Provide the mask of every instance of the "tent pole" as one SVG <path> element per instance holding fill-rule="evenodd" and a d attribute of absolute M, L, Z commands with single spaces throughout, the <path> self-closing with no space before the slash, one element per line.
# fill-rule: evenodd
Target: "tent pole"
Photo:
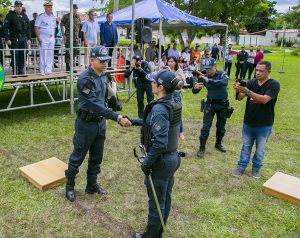
<path fill-rule="evenodd" d="M 224 44 L 223 49 L 225 49 L 223 57 L 223 69 L 225 69 L 225 56 L 227 47 L 229 42 L 226 41 L 228 41 L 227 37 L 228 39 L 228 25 L 226 26 L 225 35 L 225 40 Z"/>
<path fill-rule="evenodd" d="M 73 0 L 70 0 L 70 47 L 69 51 L 70 55 L 70 114 L 72 115 L 74 112 L 74 89 L 73 85 L 74 81 L 73 68 L 73 31 Z"/>
<path fill-rule="evenodd" d="M 158 61 L 160 65 L 161 59 L 161 48 L 163 35 L 162 30 L 162 18 L 160 18 L 159 25 L 159 50 Z"/>
<path fill-rule="evenodd" d="M 135 0 L 132 0 L 132 11 L 131 32 L 131 42 L 130 61 L 131 63 L 131 60 L 134 55 L 133 46 L 134 48 L 134 28 L 135 12 Z M 130 76 L 129 81 L 129 94 L 128 94 L 129 96 L 128 101 L 131 97 L 132 93 L 132 76 Z"/>

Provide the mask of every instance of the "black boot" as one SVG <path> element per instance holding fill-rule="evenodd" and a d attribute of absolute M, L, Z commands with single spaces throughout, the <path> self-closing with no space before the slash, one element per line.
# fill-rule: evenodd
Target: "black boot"
<path fill-rule="evenodd" d="M 200 138 L 200 147 L 197 153 L 197 157 L 202 158 L 204 157 L 205 151 L 206 140 L 201 140 Z"/>
<path fill-rule="evenodd" d="M 225 153 L 226 151 L 225 147 L 222 145 L 222 139 L 217 139 L 216 143 L 215 144 L 215 148 L 221 152 Z"/>
<path fill-rule="evenodd" d="M 66 185 L 66 197 L 70 202 L 74 202 L 76 199 L 76 194 L 74 190 L 75 182 L 74 178 L 72 181 L 72 179 L 68 179 Z"/>
<path fill-rule="evenodd" d="M 91 194 L 97 193 L 101 195 L 107 195 L 108 193 L 105 189 L 101 188 L 97 183 L 93 184 L 87 184 L 85 191 L 86 193 Z"/>
<path fill-rule="evenodd" d="M 143 238 L 146 237 L 142 234 L 144 233 L 137 232 L 133 235 L 133 238 Z"/>

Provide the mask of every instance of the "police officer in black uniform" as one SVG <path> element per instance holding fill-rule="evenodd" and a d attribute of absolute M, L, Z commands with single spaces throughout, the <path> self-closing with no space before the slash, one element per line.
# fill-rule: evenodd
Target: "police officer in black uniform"
<path fill-rule="evenodd" d="M 142 171 L 146 174 L 144 182 L 147 189 L 149 209 L 147 229 L 144 233 L 135 233 L 134 238 L 158 238 L 162 237 L 163 230 L 158 211 L 155 202 L 153 192 L 150 185 L 149 174 L 151 174 L 164 222 L 166 224 L 170 212 L 171 204 L 171 198 L 172 188 L 174 184 L 174 174 L 180 165 L 180 158 L 177 151 L 182 108 L 180 102 L 175 102 L 172 95 L 176 89 L 181 89 L 183 85 L 182 81 L 176 78 L 175 74 L 166 69 L 160 71 L 153 77 L 152 88 L 152 92 L 159 98 L 147 105 L 144 112 L 144 118 L 131 120 L 134 125 L 143 125 L 142 144 L 146 147 L 147 154 L 141 166 Z"/>
<path fill-rule="evenodd" d="M 87 180 L 86 193 L 92 194 L 97 193 L 101 195 L 105 195 L 108 193 L 97 184 L 97 176 L 100 172 L 100 165 L 102 161 L 105 137 L 106 125 L 106 119 L 110 119 L 116 121 L 123 126 L 129 126 L 131 125 L 130 121 L 117 113 L 107 108 L 108 78 L 104 71 L 107 69 L 108 62 L 111 58 L 108 54 L 108 50 L 103 46 L 96 46 L 91 51 L 91 55 L 90 66 L 83 72 L 82 72 L 77 81 L 78 109 L 77 118 L 75 124 L 75 132 L 73 140 L 74 145 L 74 149 L 69 159 L 68 168 L 65 172 L 67 178 L 66 191 L 66 198 L 72 202 L 77 198 L 74 190 L 75 182 L 75 175 L 79 172 L 79 168 L 83 161 L 88 151 L 89 151 L 89 155 L 87 175 Z"/>
<path fill-rule="evenodd" d="M 217 129 L 216 134 L 216 139 L 215 148 L 222 152 L 226 152 L 226 150 L 222 144 L 222 140 L 224 136 L 225 132 L 225 126 L 227 118 L 227 112 L 229 104 L 227 87 L 228 83 L 228 77 L 226 72 L 216 69 L 216 63 L 215 59 L 211 58 L 207 60 L 206 59 L 204 67 L 206 70 L 206 75 L 200 73 L 198 83 L 195 84 L 192 91 L 195 94 L 199 93 L 204 85 L 207 89 L 207 99 L 205 103 L 204 109 L 203 126 L 201 130 L 200 139 L 200 148 L 198 152 L 197 151 L 197 156 L 201 158 L 204 157 L 206 143 L 213 120 L 215 114 L 217 115 L 217 119 L 216 126 Z"/>
<path fill-rule="evenodd" d="M 154 98 L 153 94 L 151 90 L 151 82 L 145 78 L 151 71 L 151 69 L 148 63 L 148 62 L 142 60 L 141 56 L 135 55 L 137 56 L 133 56 L 130 67 L 125 71 L 125 77 L 128 79 L 133 71 L 133 79 L 135 80 L 136 84 L 137 103 L 138 105 L 138 116 L 139 118 L 143 118 L 144 105 L 144 94 L 146 91 L 147 98 L 147 102 L 150 103 Z"/>
<path fill-rule="evenodd" d="M 12 49 L 26 49 L 30 41 L 31 34 L 30 24 L 29 20 L 27 16 L 22 10 L 22 3 L 20 0 L 16 0 L 14 6 L 15 6 L 15 10 L 8 13 L 5 19 L 4 26 L 4 33 L 6 44 Z M 13 74 L 17 74 L 19 75 L 24 74 L 24 69 L 26 57 L 26 50 L 18 50 L 16 51 L 11 51 Z"/>

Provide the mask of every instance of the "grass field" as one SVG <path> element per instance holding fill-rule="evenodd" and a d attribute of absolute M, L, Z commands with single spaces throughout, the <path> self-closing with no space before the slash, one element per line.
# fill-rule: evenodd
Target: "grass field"
<path fill-rule="evenodd" d="M 84 194 L 87 162 L 84 162 L 76 181 L 77 201 L 71 204 L 64 198 L 65 188 L 61 186 L 44 192 L 38 190 L 20 176 L 19 167 L 54 156 L 66 162 L 72 149 L 72 140 L 75 115 L 69 115 L 69 104 L 58 105 L 4 113 L 0 113 L 0 237 L 130 237 L 134 230 L 143 230 L 147 220 L 147 201 L 142 172 L 132 155 L 132 148 L 139 143 L 138 128 L 122 128 L 112 121 L 108 122 L 107 136 L 104 161 L 102 165 L 102 172 L 98 180 L 109 191 L 110 195 L 107 199 Z M 199 131 L 202 121 L 202 115 L 199 111 L 200 99 L 205 96 L 205 91 L 195 96 L 187 89 L 183 94 L 185 140 L 180 142 L 180 148 L 189 153 L 188 157 L 182 159 L 182 164 L 176 175 L 171 214 L 169 220 L 167 237 L 177 238 L 186 237 L 265 237 L 300 238 L 300 207 L 266 195 L 262 191 L 262 184 L 278 171 L 300 177 L 300 76 L 300 57 L 286 55 L 283 75 L 278 73 L 281 69 L 282 53 L 278 52 L 264 56 L 273 63 L 272 77 L 280 81 L 281 89 L 276 107 L 275 125 L 269 141 L 261 179 L 257 181 L 251 177 L 251 167 L 247 170 L 245 175 L 240 178 L 233 177 L 232 172 L 236 165 L 241 146 L 241 129 L 245 105 L 245 101 L 239 102 L 234 100 L 233 79 L 228 87 L 230 92 L 230 100 L 235 109 L 233 116 L 228 121 L 224 143 L 229 151 L 225 155 L 214 150 L 215 128 L 212 129 L 207 148 L 205 159 L 200 160 L 195 156 L 198 148 Z M 124 105 L 123 114 L 137 116 L 135 99 Z M 24 92 L 18 101 L 28 100 L 28 95 Z M 0 100 L 7 100 L 6 92 Z M 122 94 L 121 98 L 125 101 L 126 95 Z"/>

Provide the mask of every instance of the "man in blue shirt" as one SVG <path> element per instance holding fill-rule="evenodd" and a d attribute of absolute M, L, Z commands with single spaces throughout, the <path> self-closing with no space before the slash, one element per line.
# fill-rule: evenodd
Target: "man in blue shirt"
<path fill-rule="evenodd" d="M 100 33 L 101 45 L 105 46 L 106 47 L 110 47 L 109 50 L 109 56 L 112 56 L 113 51 L 113 47 L 117 46 L 118 40 L 117 28 L 116 26 L 113 22 L 112 24 L 113 17 L 112 13 L 108 13 L 106 16 L 107 21 L 106 22 L 101 24 L 100 29 Z M 109 63 L 109 68 L 111 65 L 109 61 Z"/>
<path fill-rule="evenodd" d="M 90 10 L 88 13 L 88 15 L 89 19 L 83 23 L 81 31 L 83 33 L 84 47 L 88 47 L 86 48 L 85 49 L 85 65 L 88 66 L 88 57 L 90 53 L 90 48 L 100 44 L 100 27 L 98 22 L 94 20 L 96 15 L 95 10 Z"/>
<path fill-rule="evenodd" d="M 228 77 L 225 71 L 221 71 L 216 69 L 216 62 L 214 58 L 210 58 L 205 61 L 204 67 L 206 71 L 206 75 L 200 73 L 198 77 L 198 83 L 195 84 L 192 91 L 194 94 L 199 93 L 204 85 L 207 89 L 207 99 L 204 108 L 203 126 L 201 130 L 200 138 L 200 147 L 197 156 L 201 158 L 204 157 L 205 151 L 205 147 L 206 143 L 213 120 L 215 113 L 217 116 L 216 129 L 216 139 L 215 148 L 221 152 L 225 153 L 227 151 L 222 144 L 222 140 L 225 134 L 225 128 L 227 117 L 227 112 L 229 104 L 227 87 L 228 83 Z"/>
<path fill-rule="evenodd" d="M 82 72 L 77 81 L 78 109 L 77 118 L 75 124 L 75 132 L 73 140 L 74 148 L 69 160 L 68 167 L 65 173 L 67 179 L 66 188 L 66 198 L 72 202 L 77 198 L 74 190 L 76 174 L 79 172 L 79 168 L 88 152 L 89 152 L 89 156 L 87 174 L 87 180 L 86 193 L 92 194 L 97 193 L 101 195 L 106 195 L 107 191 L 100 187 L 97 183 L 97 177 L 100 172 L 100 165 L 102 161 L 103 155 L 106 127 L 106 120 L 109 119 L 116 121 L 122 126 L 129 126 L 131 125 L 130 121 L 117 113 L 107 108 L 108 77 L 105 73 L 108 61 L 112 58 L 108 54 L 108 50 L 102 46 L 96 46 L 91 51 L 91 55 L 90 66 L 83 72 Z"/>
<path fill-rule="evenodd" d="M 174 41 L 173 48 L 170 48 L 168 51 L 168 57 L 174 56 L 172 57 L 174 57 L 178 60 L 180 56 L 179 51 L 177 49 L 177 43 L 175 42 Z"/>

